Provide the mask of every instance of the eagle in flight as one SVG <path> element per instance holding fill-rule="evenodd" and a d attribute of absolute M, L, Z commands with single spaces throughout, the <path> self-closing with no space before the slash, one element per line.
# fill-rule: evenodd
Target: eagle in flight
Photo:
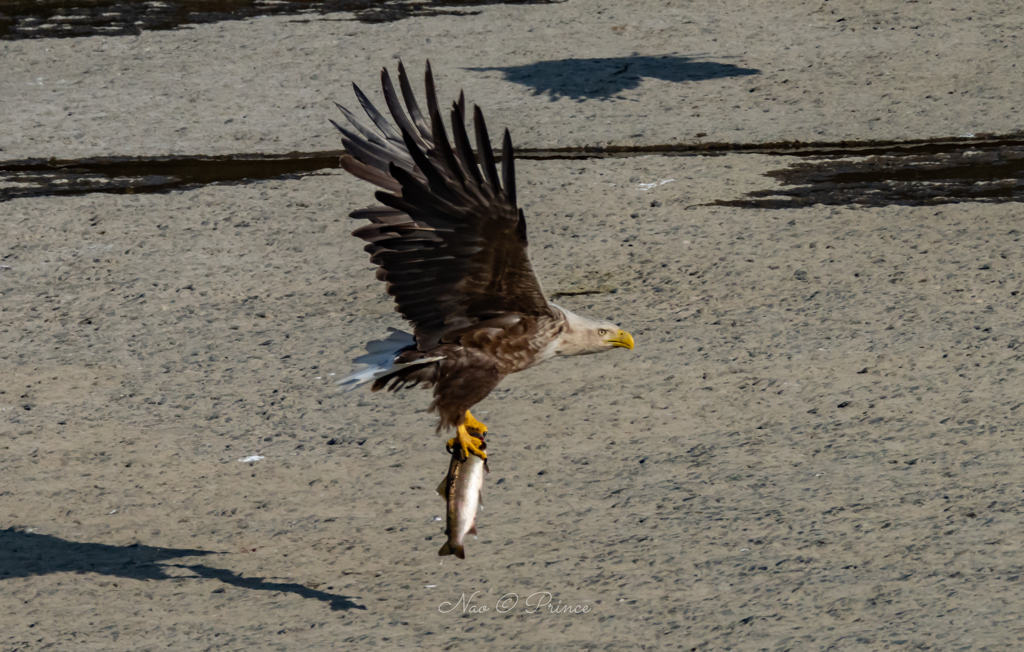
<path fill-rule="evenodd" d="M 346 171 L 381 188 L 374 194 L 380 205 L 353 211 L 350 217 L 370 222 L 352 233 L 367 242 L 365 249 L 401 314 L 413 327 L 412 335 L 392 328 L 387 339 L 367 343 L 367 353 L 354 360 L 367 366 L 338 383 L 347 390 L 372 381 L 372 390 L 423 386 L 434 390 L 430 411 L 439 414 L 438 430 L 456 428 L 457 436 L 448 442 L 449 449 L 460 446 L 463 460 L 471 453 L 486 459 L 478 437 L 488 430 L 469 410 L 488 395 L 506 375 L 522 371 L 556 356 L 585 355 L 635 345 L 632 336 L 613 323 L 581 317 L 548 301 L 535 274 L 527 250 L 527 230 L 523 211 L 517 207 L 512 141 L 506 128 L 502 144 L 500 177 L 481 110 L 474 105 L 473 124 L 477 151 L 475 155 L 467 133 L 464 94 L 452 105 L 451 120 L 454 144 L 448 138 L 438 104 L 429 61 L 425 73 L 427 122 L 415 98 L 401 62 L 397 68 L 404 109 L 386 68 L 380 73 L 385 100 L 397 126 L 390 124 L 355 84 L 353 89 L 372 126 L 338 104 L 351 128 L 332 123 L 341 133 L 345 153 L 339 162 Z"/>

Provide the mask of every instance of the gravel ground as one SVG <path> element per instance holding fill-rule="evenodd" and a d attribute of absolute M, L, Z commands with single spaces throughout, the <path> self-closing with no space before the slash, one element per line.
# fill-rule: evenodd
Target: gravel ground
<path fill-rule="evenodd" d="M 334 150 L 338 141 L 325 119 L 337 115 L 331 101 L 355 105 L 349 86 L 353 81 L 376 95 L 378 70 L 401 56 L 417 74 L 425 58 L 432 60 L 443 97 L 464 88 L 469 99 L 486 105 L 489 124 L 510 126 L 520 147 L 555 147 L 604 144 L 637 145 L 683 142 L 758 142 L 927 138 L 1020 130 L 1024 73 L 1024 15 L 1014 1 L 962 3 L 945 0 L 908 3 L 829 1 L 651 3 L 636 0 L 570 1 L 561 4 L 481 7 L 479 15 L 414 18 L 386 24 L 362 24 L 346 14 L 258 19 L 114 38 L 48 39 L 0 43 L 5 70 L 0 79 L 5 118 L 0 124 L 0 154 L 7 159 L 120 155 L 216 154 Z"/>

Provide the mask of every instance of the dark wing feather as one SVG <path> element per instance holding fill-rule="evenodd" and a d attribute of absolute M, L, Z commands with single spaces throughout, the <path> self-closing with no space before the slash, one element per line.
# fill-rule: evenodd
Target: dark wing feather
<path fill-rule="evenodd" d="M 490 187 L 496 190 L 500 189 L 500 184 L 497 173 L 493 152 L 486 129 L 486 125 L 481 111 L 478 106 L 474 105 L 474 126 L 478 149 L 478 153 L 481 159 L 481 165 Z"/>
<path fill-rule="evenodd" d="M 456 152 L 463 170 L 468 172 L 472 178 L 474 187 L 479 187 L 483 181 L 465 129 L 464 96 L 460 91 L 460 97 L 458 103 L 454 103 L 451 115 L 452 125 L 459 124 L 460 128 L 453 128 L 453 134 L 455 138 Z"/>
<path fill-rule="evenodd" d="M 389 75 L 386 69 L 382 69 L 381 74 L 381 80 L 386 102 L 389 110 L 401 131 L 408 134 L 413 137 L 419 147 L 425 148 L 429 145 L 423 139 L 418 130 L 409 119 L 399 101 Z"/>
<path fill-rule="evenodd" d="M 513 206 L 517 206 L 515 184 L 514 160 L 510 132 L 506 129 L 504 133 L 502 153 L 502 165 L 503 187 L 507 197 L 508 203 Z"/>
<path fill-rule="evenodd" d="M 411 117 L 422 137 L 426 138 L 430 138 L 430 131 L 420 109 L 413 92 L 403 65 L 400 60 L 398 65 L 400 85 L 403 97 L 405 101 Z"/>
<path fill-rule="evenodd" d="M 375 196 L 383 205 L 352 212 L 351 217 L 370 221 L 353 233 L 367 242 L 365 247 L 401 314 L 413 324 L 418 348 L 426 352 L 447 339 L 479 327 L 518 323 L 520 316 L 552 316 L 552 311 L 535 276 L 527 251 L 526 224 L 521 210 L 517 208 L 512 143 L 507 129 L 502 143 L 502 171 L 500 179 L 481 111 L 474 105 L 474 125 L 481 172 L 466 132 L 464 96 L 454 105 L 451 114 L 454 145 L 449 141 L 441 115 L 428 62 L 426 76 L 428 125 L 413 95 L 403 66 L 399 63 L 399 84 L 405 105 L 404 111 L 388 73 L 382 71 L 382 85 L 388 107 L 398 127 L 391 126 L 357 87 L 356 96 L 379 133 L 343 109 L 354 130 L 339 128 L 347 154 L 341 158 L 345 170 L 382 188 Z"/>

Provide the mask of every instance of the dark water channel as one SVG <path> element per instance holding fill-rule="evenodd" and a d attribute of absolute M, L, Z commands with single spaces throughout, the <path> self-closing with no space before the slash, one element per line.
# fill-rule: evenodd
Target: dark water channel
<path fill-rule="evenodd" d="M 0 201 L 23 197 L 80 195 L 94 192 L 124 194 L 158 193 L 192 189 L 212 184 L 250 183 L 268 179 L 298 177 L 318 171 L 337 167 L 341 151 L 303 154 L 276 155 L 251 155 L 143 158 L 139 157 L 118 157 L 72 160 L 35 160 L 0 163 Z"/>
<path fill-rule="evenodd" d="M 492 4 L 549 4 L 562 0 L 324 0 L 154 0 L 141 2 L 120 0 L 1 0 L 0 5 L 0 40 L 79 37 L 99 35 L 108 36 L 136 35 L 143 31 L 176 29 L 184 26 L 266 16 L 296 15 L 321 15 L 339 12 L 351 13 L 353 20 L 370 23 L 395 21 L 414 16 L 459 15 L 478 13 L 471 7 Z"/>
<path fill-rule="evenodd" d="M 865 157 L 831 157 L 803 162 L 766 174 L 781 184 L 781 188 L 754 191 L 741 198 L 715 201 L 716 205 L 774 209 L 803 207 L 818 204 L 876 206 L 899 205 L 916 206 L 966 202 L 1024 202 L 1024 144 L 1017 142 L 987 146 L 969 145 L 932 152 L 912 153 L 887 152 Z"/>
<path fill-rule="evenodd" d="M 599 148 L 534 149 L 518 150 L 516 157 L 525 160 L 584 159 L 647 156 L 707 156 L 747 154 L 799 157 L 799 162 L 767 174 L 782 187 L 755 191 L 739 198 L 719 199 L 715 205 L 768 209 L 797 208 L 816 204 L 880 206 L 891 205 L 932 205 L 961 202 L 1024 202 L 1024 136 L 988 137 L 970 139 L 888 142 L 713 144 Z M 0 202 L 18 198 L 106 193 L 160 193 L 218 184 L 251 183 L 269 179 L 294 178 L 338 167 L 339 151 L 275 155 L 251 155 L 137 158 L 124 157 L 75 160 L 36 160 L 0 162 Z"/>

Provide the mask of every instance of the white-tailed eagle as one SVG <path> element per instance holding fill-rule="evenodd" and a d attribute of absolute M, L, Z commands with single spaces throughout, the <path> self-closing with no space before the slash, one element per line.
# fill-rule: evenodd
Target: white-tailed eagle
<path fill-rule="evenodd" d="M 427 122 L 414 96 L 402 63 L 398 63 L 399 82 L 405 108 L 401 104 L 386 68 L 380 73 L 385 100 L 397 126 L 391 125 L 354 84 L 355 93 L 373 127 L 339 105 L 351 126 L 350 130 L 331 121 L 341 131 L 344 150 L 340 165 L 350 173 L 381 188 L 374 195 L 382 205 L 353 211 L 350 217 L 370 221 L 352 234 L 368 242 L 365 248 L 396 304 L 396 309 L 413 327 L 412 335 L 393 329 L 387 339 L 368 343 L 367 353 L 354 361 L 370 365 L 338 383 L 347 389 L 372 381 L 373 391 L 421 385 L 433 389 L 434 399 L 429 410 L 439 414 L 438 430 L 456 427 L 463 458 L 470 453 L 486 458 L 473 432 L 483 435 L 487 428 L 470 414 L 470 408 L 487 396 L 506 375 L 524 370 L 553 357 L 597 353 L 619 347 L 633 349 L 633 337 L 613 323 L 584 318 L 547 301 L 527 253 L 527 232 L 523 211 L 517 207 L 512 142 L 507 128 L 503 137 L 500 177 L 480 108 L 474 106 L 473 122 L 477 151 L 474 155 L 465 126 L 465 101 L 462 93 L 450 112 L 454 146 L 449 140 L 440 112 L 429 62 L 426 69 Z"/>

